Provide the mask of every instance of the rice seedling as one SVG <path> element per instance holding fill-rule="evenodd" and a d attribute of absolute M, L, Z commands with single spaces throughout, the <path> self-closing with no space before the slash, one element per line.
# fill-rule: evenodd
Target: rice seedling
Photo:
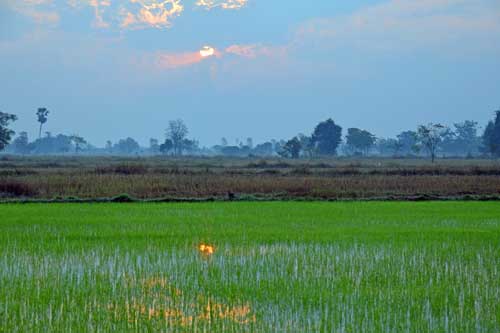
<path fill-rule="evenodd" d="M 106 332 L 110 331 L 153 332 L 498 332 L 500 327 L 500 207 L 496 202 L 356 203 L 274 203 L 137 204 L 1 205 L 0 213 L 0 332 Z"/>

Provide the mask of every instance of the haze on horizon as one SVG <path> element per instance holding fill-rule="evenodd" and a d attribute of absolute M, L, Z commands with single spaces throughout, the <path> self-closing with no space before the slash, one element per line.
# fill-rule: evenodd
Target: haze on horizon
<path fill-rule="evenodd" d="M 380 136 L 390 136 L 428 122 L 452 123 L 472 119 L 484 126 L 500 105 L 500 2 L 496 0 L 472 0 L 296 1 L 274 0 L 1 0 L 0 5 L 0 110 L 18 115 L 19 119 L 13 127 L 17 132 L 25 130 L 34 138 L 38 128 L 35 113 L 38 107 L 46 107 L 52 112 L 44 130 L 54 133 L 79 134 L 96 146 L 130 136 L 145 145 L 151 137 L 162 139 L 169 120 L 181 118 L 188 124 L 191 136 L 204 145 L 218 144 L 222 136 L 231 141 L 252 137 L 255 142 L 292 137 L 298 133 L 310 133 L 318 122 L 330 117 L 343 127 L 360 127 Z"/>

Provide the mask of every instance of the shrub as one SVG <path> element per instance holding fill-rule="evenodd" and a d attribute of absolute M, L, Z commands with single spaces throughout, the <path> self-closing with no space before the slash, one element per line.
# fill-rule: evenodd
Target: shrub
<path fill-rule="evenodd" d="M 113 202 L 123 203 L 130 202 L 135 202 L 136 200 L 129 195 L 125 193 L 126 194 L 121 194 L 112 198 L 110 201 Z"/>
<path fill-rule="evenodd" d="M 291 172 L 291 174 L 296 175 L 308 175 L 312 174 L 311 170 L 306 166 L 299 166 L 301 167 L 294 168 Z"/>
<path fill-rule="evenodd" d="M 30 197 L 35 196 L 39 193 L 37 190 L 28 184 L 16 181 L 11 181 L 5 182 L 0 183 L 0 196 L 5 196 L 26 197 Z"/>
<path fill-rule="evenodd" d="M 118 174 L 127 175 L 146 174 L 148 173 L 148 169 L 145 165 L 139 164 L 122 164 L 115 166 L 97 167 L 94 171 L 98 174 Z"/>

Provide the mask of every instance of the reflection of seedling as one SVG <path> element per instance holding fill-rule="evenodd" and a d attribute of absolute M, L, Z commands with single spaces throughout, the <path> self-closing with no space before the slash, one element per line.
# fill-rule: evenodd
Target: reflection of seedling
<path fill-rule="evenodd" d="M 166 325 L 166 327 L 193 327 L 200 324 L 214 324 L 218 321 L 224 321 L 238 325 L 244 325 L 255 323 L 256 318 L 248 304 L 232 306 L 218 302 L 210 297 L 200 294 L 189 303 L 182 292 L 171 284 L 163 277 L 153 277 L 138 279 L 125 277 L 124 283 L 133 295 L 135 290 L 139 293 L 122 302 L 110 302 L 103 307 L 114 320 L 125 320 L 129 323 L 137 325 L 141 322 L 155 322 L 155 325 Z M 202 253 L 213 253 L 213 247 L 203 250 Z"/>

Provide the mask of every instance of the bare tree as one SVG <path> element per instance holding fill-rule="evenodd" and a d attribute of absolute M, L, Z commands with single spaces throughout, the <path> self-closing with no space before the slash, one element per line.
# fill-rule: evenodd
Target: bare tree
<path fill-rule="evenodd" d="M 419 145 L 427 150 L 431 157 L 432 163 L 434 163 L 439 146 L 443 139 L 443 135 L 446 131 L 446 127 L 440 124 L 435 124 L 431 123 L 427 125 L 420 125 L 417 132 L 417 138 Z"/>
<path fill-rule="evenodd" d="M 184 144 L 184 140 L 185 140 L 188 134 L 188 129 L 184 122 L 180 119 L 169 122 L 169 126 L 166 132 L 166 136 L 167 140 L 171 140 L 173 147 L 174 156 L 178 156 L 182 155 L 183 148 Z"/>

